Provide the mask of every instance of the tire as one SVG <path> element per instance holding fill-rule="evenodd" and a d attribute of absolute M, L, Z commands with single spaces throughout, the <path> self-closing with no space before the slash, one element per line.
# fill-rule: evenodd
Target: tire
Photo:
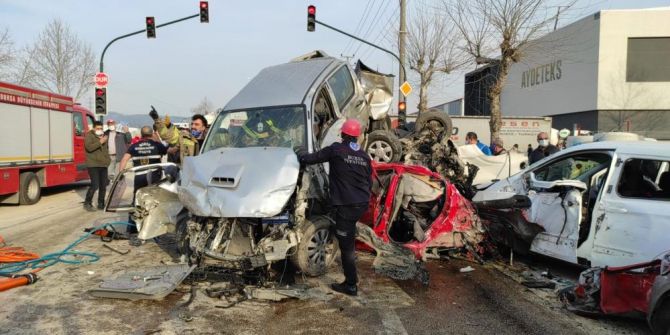
<path fill-rule="evenodd" d="M 309 276 L 315 277 L 325 274 L 328 268 L 332 263 L 338 250 L 337 241 L 330 232 L 332 223 L 328 218 L 322 216 L 319 216 L 308 219 L 303 226 L 301 238 L 295 253 L 291 256 L 291 260 L 301 272 Z"/>
<path fill-rule="evenodd" d="M 183 211 L 177 215 L 177 221 L 175 229 L 175 237 L 177 249 L 180 255 L 184 255 L 188 259 L 190 264 L 192 253 L 190 246 L 190 237 L 188 234 L 188 222 L 190 218 L 187 211 Z"/>
<path fill-rule="evenodd" d="M 41 194 L 41 188 L 38 177 L 32 172 L 24 172 L 20 174 L 19 200 L 19 204 L 24 205 L 32 205 L 36 203 L 40 200 Z"/>
<path fill-rule="evenodd" d="M 656 308 L 653 316 L 650 323 L 652 328 L 652 333 L 655 335 L 666 335 L 670 334 L 670 297 L 666 297 L 665 300 L 660 307 Z"/>
<path fill-rule="evenodd" d="M 425 112 L 421 113 L 416 120 L 415 131 L 418 132 L 424 130 L 427 126 L 433 125 L 438 127 L 438 131 L 448 138 L 452 135 L 453 126 L 452 125 L 452 121 L 448 115 L 445 112 L 434 109 L 431 109 Z"/>
<path fill-rule="evenodd" d="M 372 159 L 378 162 L 383 162 L 387 163 L 399 161 L 402 151 L 402 147 L 399 139 L 394 134 L 389 131 L 381 130 L 375 130 L 368 135 L 366 147 L 366 152 L 370 155 Z"/>

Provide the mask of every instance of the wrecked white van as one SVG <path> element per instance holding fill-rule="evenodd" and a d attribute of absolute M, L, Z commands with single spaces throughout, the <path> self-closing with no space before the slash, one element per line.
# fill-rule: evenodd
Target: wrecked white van
<path fill-rule="evenodd" d="M 580 145 L 562 151 L 535 163 L 524 171 L 479 190 L 473 200 L 491 238 L 520 252 L 533 252 L 573 263 L 594 266 L 619 266 L 650 261 L 670 248 L 670 144 L 661 142 L 634 141 L 630 142 L 600 142 Z"/>

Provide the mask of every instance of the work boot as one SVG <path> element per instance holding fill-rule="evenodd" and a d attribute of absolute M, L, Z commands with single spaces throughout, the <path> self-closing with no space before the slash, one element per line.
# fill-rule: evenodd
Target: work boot
<path fill-rule="evenodd" d="M 86 211 L 93 212 L 95 211 L 95 209 L 92 205 L 91 203 L 84 203 L 84 206 L 83 207 Z"/>
<path fill-rule="evenodd" d="M 331 284 L 331 289 L 332 289 L 337 292 L 352 296 L 357 296 L 357 286 L 355 285 L 349 285 L 344 282 L 342 283 L 335 283 Z"/>
<path fill-rule="evenodd" d="M 104 210 L 105 206 L 104 203 L 98 203 L 97 208 L 99 210 Z"/>

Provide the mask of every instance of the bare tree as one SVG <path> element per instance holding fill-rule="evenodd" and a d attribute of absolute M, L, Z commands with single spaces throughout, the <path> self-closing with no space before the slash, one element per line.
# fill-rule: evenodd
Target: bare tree
<path fill-rule="evenodd" d="M 95 70 L 95 55 L 90 45 L 81 40 L 70 28 L 68 24 L 58 19 L 53 19 L 43 30 L 32 45 L 27 46 L 22 52 L 22 58 L 17 66 L 15 82 L 73 97 L 78 100 L 92 87 Z"/>
<path fill-rule="evenodd" d="M 436 74 L 449 74 L 461 66 L 465 64 L 463 54 L 458 47 L 459 32 L 450 17 L 435 11 L 429 12 L 426 7 L 418 9 L 409 26 L 407 38 L 407 58 L 410 69 L 416 72 L 419 76 L 419 100 L 418 109 L 420 113 L 426 111 L 428 107 L 428 90 Z"/>
<path fill-rule="evenodd" d="M 211 103 L 208 99 L 207 97 L 204 97 L 198 105 L 191 109 L 191 113 L 194 114 L 200 114 L 202 115 L 213 114 L 215 111 Z"/>
<path fill-rule="evenodd" d="M 491 108 L 490 122 L 491 138 L 499 137 L 502 115 L 501 110 L 500 97 L 512 64 L 519 62 L 523 56 L 524 50 L 532 40 L 548 30 L 544 29 L 553 23 L 555 18 L 549 11 L 549 0 L 443 0 L 448 14 L 455 22 L 463 38 L 463 48 L 474 60 L 478 64 L 491 64 L 497 66 L 489 93 L 490 104 Z M 571 7 L 577 0 L 566 0 L 562 7 Z"/>
<path fill-rule="evenodd" d="M 0 79 L 5 79 L 10 75 L 8 70 L 12 64 L 15 58 L 15 53 L 13 41 L 12 41 L 9 29 L 6 27 L 0 30 Z"/>

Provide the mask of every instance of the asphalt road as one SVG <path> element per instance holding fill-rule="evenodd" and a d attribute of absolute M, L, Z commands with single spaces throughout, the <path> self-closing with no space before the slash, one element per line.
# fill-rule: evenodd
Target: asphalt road
<path fill-rule="evenodd" d="M 415 281 L 394 281 L 371 272 L 372 255 L 360 254 L 358 264 L 361 280 L 359 296 L 354 298 L 332 293 L 326 286 L 343 278 L 336 264 L 326 276 L 319 278 L 307 278 L 304 282 L 312 287 L 309 299 L 272 302 L 248 300 L 226 309 L 227 301 L 210 298 L 203 294 L 203 285 L 198 286 L 193 302 L 185 308 L 179 306 L 189 299 L 188 287 L 183 287 L 161 301 L 131 301 L 93 298 L 85 292 L 108 276 L 126 269 L 171 262 L 172 258 L 164 251 L 169 245 L 150 242 L 140 247 L 131 247 L 124 241 L 114 241 L 111 245 L 118 249 L 130 249 L 130 254 L 122 256 L 105 249 L 99 240 L 92 238 L 77 246 L 78 250 L 96 252 L 102 257 L 98 262 L 76 266 L 59 264 L 42 272 L 40 281 L 36 284 L 0 293 L 0 334 L 283 334 L 334 334 L 349 333 L 372 334 L 634 334 L 647 332 L 645 324 L 639 321 L 593 320 L 576 316 L 562 309 L 551 290 L 531 290 L 523 287 L 493 264 L 479 265 L 460 260 L 430 260 L 427 265 L 431 278 L 428 288 Z M 58 251 L 82 235 L 82 229 L 98 222 L 117 220 L 106 213 L 87 213 L 80 207 L 85 187 L 66 187 L 48 191 L 38 204 L 31 206 L 0 206 L 0 233 L 8 243 L 40 253 Z M 459 269 L 470 265 L 476 270 L 462 274 Z M 574 273 L 574 269 L 562 270 Z"/>

